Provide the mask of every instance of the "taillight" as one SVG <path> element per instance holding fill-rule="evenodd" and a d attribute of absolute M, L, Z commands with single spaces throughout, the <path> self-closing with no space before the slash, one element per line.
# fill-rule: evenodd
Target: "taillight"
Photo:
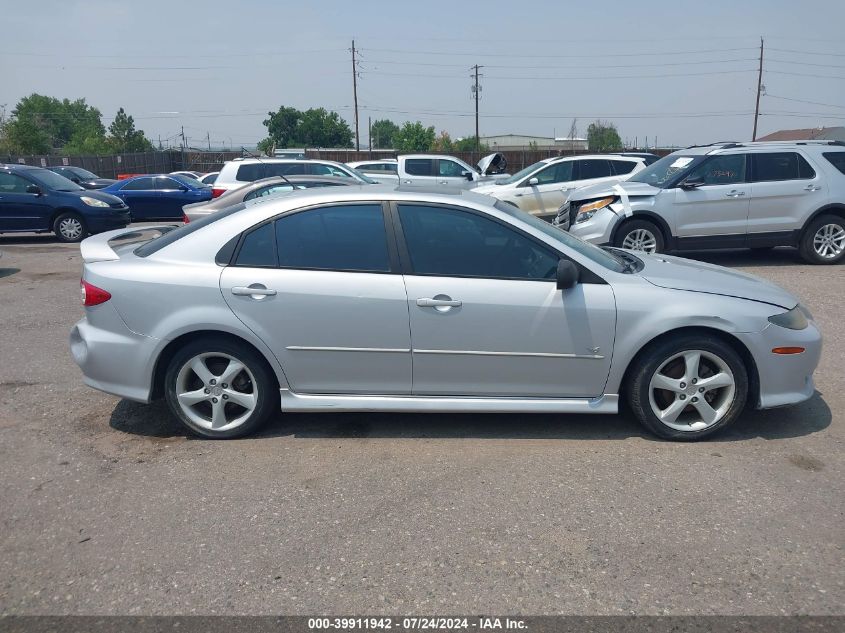
<path fill-rule="evenodd" d="M 190 220 L 186 213 L 183 213 L 183 224 L 187 224 L 191 221 Z"/>
<path fill-rule="evenodd" d="M 85 307 L 90 307 L 98 305 L 108 301 L 111 297 L 110 293 L 89 283 L 83 279 L 80 282 L 80 293 L 82 305 Z"/>
<path fill-rule="evenodd" d="M 222 188 L 213 187 L 212 190 L 212 198 L 216 198 L 220 196 L 224 193 L 225 193 L 226 189 Z"/>

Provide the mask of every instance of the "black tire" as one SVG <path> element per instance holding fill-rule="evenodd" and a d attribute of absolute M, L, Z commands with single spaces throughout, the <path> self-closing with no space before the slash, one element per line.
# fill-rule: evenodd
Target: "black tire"
<path fill-rule="evenodd" d="M 279 391 L 276 379 L 266 360 L 245 344 L 229 338 L 202 338 L 189 343 L 175 353 L 168 366 L 164 380 L 165 399 L 172 413 L 191 433 L 204 438 L 215 439 L 230 439 L 245 436 L 256 431 L 279 411 Z M 243 386 L 232 384 L 231 389 L 244 393 L 257 393 L 252 412 L 234 427 L 220 431 L 202 426 L 182 409 L 177 396 L 177 386 L 180 370 L 193 359 L 201 354 L 210 354 L 206 368 L 212 369 L 216 366 L 223 367 L 227 362 L 224 357 L 214 358 L 213 354 L 221 354 L 232 358 L 244 365 L 247 371 L 236 376 L 236 380 L 241 380 Z M 222 408 L 236 418 L 247 410 L 233 402 L 223 403 Z M 196 415 L 210 418 L 211 404 L 206 401 L 191 409 Z M 203 382 L 196 373 L 191 377 L 196 388 L 203 389 Z M 214 402 L 222 402 L 222 394 L 218 394 L 220 399 Z"/>
<path fill-rule="evenodd" d="M 69 243 L 79 242 L 85 238 L 88 234 L 87 226 L 84 220 L 78 213 L 72 212 L 62 212 L 55 218 L 52 228 L 58 240 L 62 242 Z"/>
<path fill-rule="evenodd" d="M 814 246 L 814 240 L 817 232 L 823 227 L 829 225 L 836 225 L 841 231 L 845 232 L 845 220 L 841 217 L 833 215 L 821 215 L 808 224 L 802 235 L 799 245 L 799 252 L 803 259 L 809 263 L 827 265 L 841 263 L 845 257 L 845 248 L 837 255 L 830 257 L 826 257 L 817 252 Z"/>
<path fill-rule="evenodd" d="M 679 441 L 694 441 L 713 435 L 735 422 L 744 409 L 748 394 L 748 372 L 741 358 L 729 344 L 717 336 L 705 334 L 683 334 L 664 339 L 649 346 L 635 360 L 635 365 L 630 368 L 625 386 L 628 402 L 633 414 L 645 428 L 661 438 Z M 709 353 L 723 361 L 731 371 L 734 381 L 734 392 L 731 400 L 725 393 L 725 411 L 723 416 L 710 426 L 697 430 L 686 431 L 675 429 L 661 421 L 652 408 L 649 391 L 651 379 L 666 361 L 678 354 L 689 350 L 698 350 Z M 681 415 L 694 414 L 691 398 L 700 396 L 697 392 L 685 396 L 689 403 Z M 711 362 L 705 358 L 702 363 L 706 366 Z M 711 395 L 722 398 L 720 391 Z M 690 386 L 692 392 L 696 389 Z M 706 378 L 700 375 L 699 379 Z"/>
<path fill-rule="evenodd" d="M 628 236 L 638 231 L 647 231 L 652 237 L 655 243 L 654 253 L 662 253 L 665 249 L 665 243 L 662 231 L 655 223 L 648 220 L 634 219 L 625 222 L 619 229 L 614 239 L 614 246 L 621 248 L 626 248 L 623 244 Z"/>

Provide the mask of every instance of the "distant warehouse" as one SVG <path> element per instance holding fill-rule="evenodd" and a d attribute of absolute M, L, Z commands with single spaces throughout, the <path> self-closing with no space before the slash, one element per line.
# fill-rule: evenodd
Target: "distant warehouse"
<path fill-rule="evenodd" d="M 573 151 L 585 151 L 589 149 L 587 139 L 577 137 L 573 138 L 551 137 L 511 134 L 502 135 L 484 136 L 480 137 L 480 142 L 486 145 L 493 151 L 514 151 L 527 149 Z"/>

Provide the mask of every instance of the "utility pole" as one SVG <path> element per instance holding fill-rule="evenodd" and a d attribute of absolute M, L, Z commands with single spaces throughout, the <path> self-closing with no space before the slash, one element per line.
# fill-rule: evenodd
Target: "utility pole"
<path fill-rule="evenodd" d="M 476 64 L 473 67 L 474 71 L 471 77 L 473 78 L 474 82 L 471 89 L 475 102 L 475 150 L 476 156 L 480 151 L 479 124 L 479 99 L 481 90 L 481 86 L 479 84 L 479 68 L 483 67 Z"/>
<path fill-rule="evenodd" d="M 208 149 L 209 153 L 211 151 L 210 136 L 210 134 L 207 130 L 207 135 Z"/>
<path fill-rule="evenodd" d="M 181 162 L 180 169 L 185 169 L 185 158 L 186 144 L 186 140 L 184 132 L 184 126 L 181 126 L 181 141 L 182 139 L 181 148 Z"/>
<path fill-rule="evenodd" d="M 761 36 L 760 45 L 760 52 L 757 89 L 755 110 L 752 141 L 756 141 L 759 112 L 760 100 L 762 88 L 763 52 L 764 54 L 764 41 Z"/>
<path fill-rule="evenodd" d="M 369 157 L 372 158 L 372 148 L 373 150 L 372 141 L 372 121 L 371 116 L 368 116 L 368 139 Z"/>
<path fill-rule="evenodd" d="M 356 151 L 360 151 L 359 128 L 358 108 L 357 91 L 357 67 L 355 42 L 353 38 L 352 43 L 352 59 L 353 81 L 354 114 L 355 122 L 355 129 Z"/>

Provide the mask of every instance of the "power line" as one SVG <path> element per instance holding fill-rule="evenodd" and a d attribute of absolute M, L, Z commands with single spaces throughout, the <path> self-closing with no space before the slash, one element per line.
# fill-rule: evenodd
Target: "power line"
<path fill-rule="evenodd" d="M 676 62 L 657 63 L 653 64 L 645 63 L 639 64 L 607 65 L 591 65 L 587 66 L 582 64 L 576 65 L 553 66 L 545 65 L 540 66 L 530 65 L 486 65 L 485 68 L 510 69 L 546 69 L 550 70 L 559 69 L 568 69 L 623 68 L 634 68 L 667 67 L 721 63 L 728 63 L 756 61 L 756 57 L 751 58 L 742 58 L 718 60 L 707 60 Z M 384 60 L 369 60 L 368 63 L 379 64 L 437 67 L 458 67 L 463 68 L 464 64 L 445 64 L 426 62 L 411 62 Z"/>
<path fill-rule="evenodd" d="M 517 76 L 487 75 L 491 79 L 528 80 L 590 80 L 623 79 L 707 76 L 757 72 L 756 67 L 743 69 L 714 71 L 691 73 L 636 74 L 632 75 L 591 75 L 569 76 L 531 76 L 521 75 Z M 430 74 L 413 74 L 414 78 L 460 79 L 460 75 Z M 371 71 L 362 71 L 362 74 L 408 77 L 408 73 L 399 73 L 369 70 Z"/>
<path fill-rule="evenodd" d="M 758 47 L 741 47 L 737 48 L 710 49 L 687 51 L 679 51 L 675 50 L 655 52 L 638 52 L 602 53 L 575 55 L 565 54 L 524 54 L 502 53 L 480 53 L 484 57 L 531 58 L 564 58 L 568 59 L 577 58 L 620 57 L 653 56 L 684 55 L 708 53 L 717 53 L 756 50 Z M 399 54 L 415 55 L 422 54 L 428 55 L 463 56 L 478 56 L 480 52 L 428 51 L 370 48 L 366 51 L 385 52 Z"/>
<path fill-rule="evenodd" d="M 837 105 L 805 100 L 800 99 L 790 98 L 779 96 L 766 93 L 765 97 L 776 99 L 795 102 L 828 107 L 838 108 L 845 109 L 845 105 Z"/>

